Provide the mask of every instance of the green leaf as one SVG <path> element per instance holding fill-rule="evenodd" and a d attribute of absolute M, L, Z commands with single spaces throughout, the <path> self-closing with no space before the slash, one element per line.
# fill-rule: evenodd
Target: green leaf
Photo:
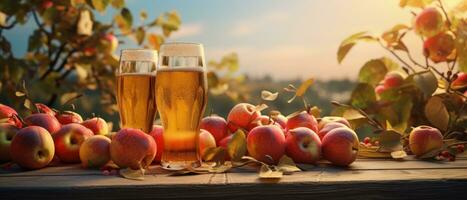
<path fill-rule="evenodd" d="M 359 41 L 375 41 L 377 40 L 373 37 L 365 34 L 367 33 L 365 32 L 360 32 L 355 34 L 354 34 L 345 39 L 340 45 L 338 49 L 337 56 L 338 63 L 341 63 L 342 61 L 354 45 Z"/>
<path fill-rule="evenodd" d="M 92 4 L 95 9 L 100 12 L 104 12 L 106 8 L 110 2 L 110 0 L 92 0 Z"/>
<path fill-rule="evenodd" d="M 44 36 L 43 36 L 41 31 L 39 30 L 35 30 L 31 36 L 29 37 L 28 44 L 28 50 L 29 52 L 34 51 L 38 49 L 43 46 L 43 45 L 46 41 L 44 40 Z"/>
<path fill-rule="evenodd" d="M 401 41 L 401 39 L 403 35 L 401 37 L 400 31 L 409 29 L 409 27 L 403 24 L 398 24 L 394 26 L 389 30 L 387 31 L 382 34 L 381 38 L 386 41 L 386 42 L 389 47 L 393 47 L 398 46 L 396 45 L 400 43 L 404 44 Z"/>
<path fill-rule="evenodd" d="M 456 48 L 458 59 L 458 67 L 459 71 L 466 73 L 467 73 L 467 21 L 463 20 L 464 21 L 461 21 L 457 27 L 457 29 L 456 36 L 457 34 L 456 43 Z"/>
<path fill-rule="evenodd" d="M 143 43 L 146 36 L 146 33 L 144 28 L 143 27 L 139 27 L 135 32 L 134 34 L 136 40 L 139 46 L 140 45 Z"/>
<path fill-rule="evenodd" d="M 131 28 L 133 23 L 133 18 L 129 9 L 125 8 L 123 8 L 120 13 L 120 15 L 116 15 L 115 17 L 115 21 L 117 25 L 123 34 L 127 34 L 131 32 Z"/>
<path fill-rule="evenodd" d="M 259 172 L 259 177 L 263 179 L 277 179 L 282 178 L 283 174 L 283 172 L 281 171 L 271 169 L 268 165 L 262 165 Z"/>
<path fill-rule="evenodd" d="M 232 161 L 238 161 L 246 154 L 247 150 L 247 146 L 245 133 L 241 130 L 237 130 L 237 132 L 233 134 L 232 138 L 228 144 L 227 147 L 227 151 Z"/>
<path fill-rule="evenodd" d="M 386 57 L 383 57 L 379 59 L 384 63 L 384 64 L 388 72 L 391 71 L 395 71 L 400 69 L 400 68 L 399 64 L 395 62 L 391 59 Z"/>
<path fill-rule="evenodd" d="M 143 22 L 146 18 L 147 19 L 148 16 L 146 11 L 141 11 L 140 14 L 140 18 Z"/>
<path fill-rule="evenodd" d="M 420 156 L 418 156 L 419 159 L 423 159 L 432 158 L 438 155 L 439 155 L 439 153 L 443 150 L 443 146 L 442 148 L 437 148 L 430 151 Z"/>
<path fill-rule="evenodd" d="M 121 10 L 121 14 L 122 16 L 129 25 L 132 26 L 133 22 L 133 17 L 129 9 L 128 8 L 124 8 Z"/>
<path fill-rule="evenodd" d="M 203 160 L 210 161 L 223 164 L 225 160 L 225 155 L 226 157 L 227 153 L 225 149 L 221 147 L 213 147 L 206 149 L 206 150 L 202 156 Z"/>
<path fill-rule="evenodd" d="M 83 4 L 86 2 L 82 0 L 70 0 L 70 2 L 71 6 L 76 7 L 78 5 Z"/>
<path fill-rule="evenodd" d="M 123 0 L 112 0 L 111 4 L 112 6 L 113 7 L 119 9 L 124 7 L 125 5 L 125 1 Z"/>
<path fill-rule="evenodd" d="M 298 168 L 293 160 L 289 157 L 284 155 L 279 161 L 277 167 L 277 168 L 284 173 L 289 173 L 298 172 L 302 170 Z"/>
<path fill-rule="evenodd" d="M 431 96 L 436 90 L 438 86 L 438 81 L 436 77 L 432 72 L 428 70 L 428 71 L 419 72 L 413 75 L 412 75 L 415 86 L 416 86 L 423 92 L 426 97 Z"/>
<path fill-rule="evenodd" d="M 432 3 L 435 0 L 400 0 L 399 6 L 403 8 L 404 7 L 408 7 L 423 8 Z"/>
<path fill-rule="evenodd" d="M 432 96 L 427 102 L 425 106 L 424 111 L 426 117 L 431 124 L 436 127 L 443 131 L 446 131 L 448 127 L 450 117 L 442 98 L 438 96 Z"/>
<path fill-rule="evenodd" d="M 403 149 L 402 148 L 401 139 L 402 135 L 399 133 L 393 130 L 386 130 L 379 134 L 380 147 L 385 151 L 389 151 L 390 152 Z"/>
<path fill-rule="evenodd" d="M 373 59 L 364 64 L 364 65 L 360 70 L 358 77 L 359 82 L 366 83 L 367 83 L 374 87 L 382 80 L 384 79 L 384 77 L 388 71 L 385 65 L 385 63 L 383 63 L 381 59 Z"/>
<path fill-rule="evenodd" d="M 376 95 L 373 87 L 370 85 L 366 83 L 359 83 L 355 89 L 353 91 L 351 95 L 351 104 L 354 106 L 358 108 L 364 109 L 372 105 L 376 102 Z"/>
<path fill-rule="evenodd" d="M 61 105 L 64 105 L 82 96 L 83 95 L 76 92 L 68 92 L 70 93 L 65 93 L 61 95 L 60 100 Z"/>

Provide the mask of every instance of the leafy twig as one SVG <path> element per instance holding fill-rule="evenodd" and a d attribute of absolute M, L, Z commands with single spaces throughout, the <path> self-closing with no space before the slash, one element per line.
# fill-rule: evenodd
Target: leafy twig
<path fill-rule="evenodd" d="M 374 126 L 380 130 L 385 130 L 385 128 L 377 121 L 372 118 L 364 111 L 363 110 L 352 105 L 343 104 L 336 101 L 335 101 L 330 102 L 334 105 L 344 107 L 351 108 L 355 110 L 365 117 L 367 119 L 370 124 Z"/>
<path fill-rule="evenodd" d="M 393 51 L 385 46 L 379 39 L 378 42 L 381 46 L 382 47 L 389 52 L 394 56 L 408 68 L 414 73 L 417 71 L 405 61 L 397 54 Z"/>
<path fill-rule="evenodd" d="M 45 33 L 48 37 L 51 33 L 50 33 L 46 30 L 44 28 L 42 22 L 41 24 L 35 10 L 33 10 L 31 11 L 35 22 L 41 32 Z"/>
<path fill-rule="evenodd" d="M 451 30 L 451 24 L 452 24 L 444 7 L 441 0 L 438 0 L 439 6 L 441 9 L 446 18 L 447 26 L 448 24 L 448 29 Z"/>

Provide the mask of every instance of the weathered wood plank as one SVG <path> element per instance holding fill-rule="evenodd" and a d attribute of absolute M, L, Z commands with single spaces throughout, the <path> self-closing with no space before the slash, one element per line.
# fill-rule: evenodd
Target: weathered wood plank
<path fill-rule="evenodd" d="M 169 176 L 168 172 L 154 166 L 144 181 L 127 180 L 117 176 L 103 176 L 99 170 L 88 170 L 82 169 L 77 165 L 70 165 L 46 168 L 40 170 L 23 172 L 16 169 L 8 171 L 0 170 L 0 196 L 4 199 L 47 199 L 59 197 L 63 199 L 75 199 L 79 198 L 98 199 L 189 199 L 197 198 L 210 199 L 273 199 L 283 198 L 292 199 L 331 198 L 345 197 L 351 199 L 364 198 L 379 199 L 412 198 L 435 199 L 443 199 L 467 195 L 467 160 L 461 159 L 455 162 L 436 162 L 420 161 L 409 157 L 406 161 L 359 159 L 348 168 L 333 167 L 324 162 L 317 166 L 301 165 L 306 171 L 285 176 L 281 179 L 273 180 L 262 180 L 258 178 L 257 168 L 250 166 L 234 169 L 231 173 L 197 175 L 193 176 Z"/>

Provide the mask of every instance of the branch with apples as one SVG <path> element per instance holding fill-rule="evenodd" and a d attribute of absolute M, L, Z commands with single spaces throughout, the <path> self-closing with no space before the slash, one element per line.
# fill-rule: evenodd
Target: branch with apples
<path fill-rule="evenodd" d="M 413 15 L 413 22 L 411 26 L 400 24 L 396 25 L 379 36 L 370 35 L 366 32 L 357 33 L 345 39 L 338 49 L 337 58 L 340 63 L 357 42 L 368 42 L 378 44 L 397 61 L 384 57 L 370 60 L 361 67 L 358 77 L 358 84 L 351 94 L 350 104 L 335 103 L 334 115 L 342 116 L 349 120 L 359 134 L 369 135 L 360 146 L 360 155 L 367 157 L 388 157 L 399 158 L 407 153 L 412 153 L 421 159 L 432 158 L 439 160 L 455 160 L 455 155 L 462 152 L 467 139 L 467 112 L 466 108 L 467 70 L 467 37 L 466 2 L 461 2 L 451 10 L 446 10 L 442 0 L 434 1 L 401 0 L 399 5 L 403 8 L 410 8 Z M 404 43 L 404 38 L 407 34 L 413 32 L 423 43 L 423 61 L 417 61 L 413 56 L 410 50 Z"/>

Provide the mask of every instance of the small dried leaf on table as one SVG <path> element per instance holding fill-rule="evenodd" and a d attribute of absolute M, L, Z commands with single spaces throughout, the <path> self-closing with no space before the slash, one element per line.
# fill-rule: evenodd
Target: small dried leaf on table
<path fill-rule="evenodd" d="M 144 178 L 145 170 L 143 169 L 134 170 L 129 168 L 124 168 L 126 169 L 120 169 L 119 172 L 122 177 L 133 180 L 144 180 Z"/>
<path fill-rule="evenodd" d="M 269 166 L 265 165 L 262 165 L 261 169 L 260 167 L 259 177 L 262 178 L 271 179 L 275 179 L 282 178 L 283 174 L 283 172 L 281 171 L 276 171 L 272 170 Z"/>
<path fill-rule="evenodd" d="M 279 161 L 277 168 L 284 173 L 289 174 L 294 172 L 298 172 L 302 170 L 301 169 L 297 167 L 295 163 L 291 158 L 287 156 L 283 156 Z"/>

